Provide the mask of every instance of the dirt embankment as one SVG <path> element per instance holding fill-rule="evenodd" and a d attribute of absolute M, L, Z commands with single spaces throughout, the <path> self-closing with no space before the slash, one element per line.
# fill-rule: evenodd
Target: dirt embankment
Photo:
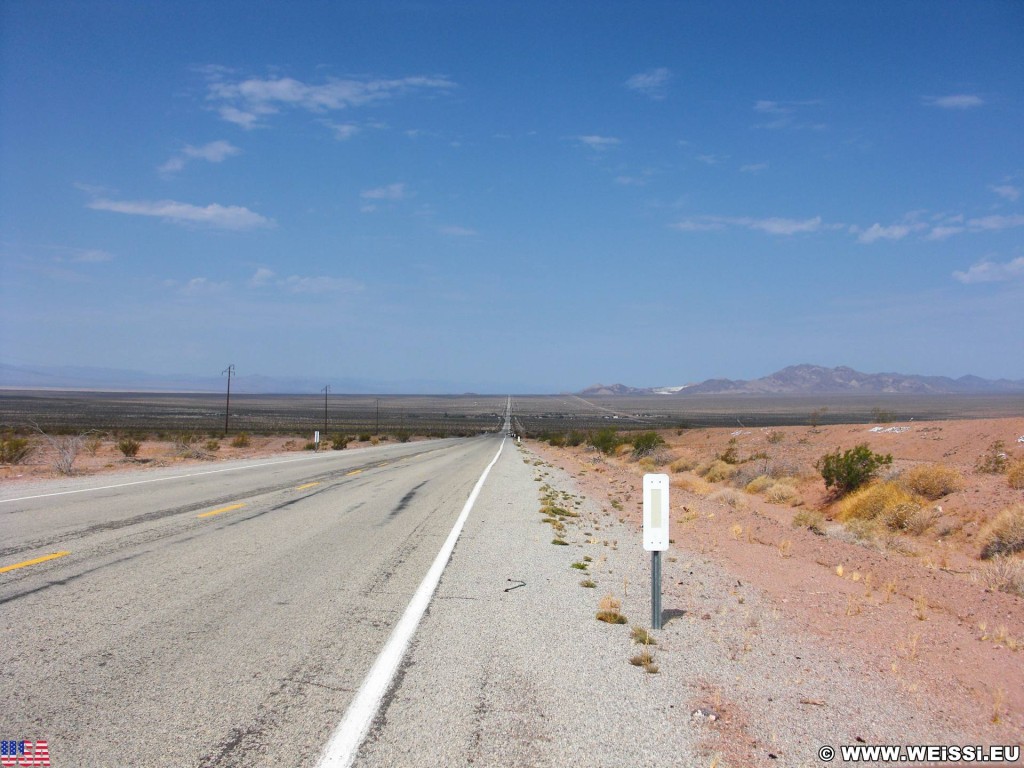
<path fill-rule="evenodd" d="M 868 673 L 899 682 L 903 688 L 958 714 L 964 726 L 990 743 L 1020 744 L 1024 730 L 1024 597 L 991 587 L 990 564 L 979 557 L 986 526 L 1002 509 L 1024 503 L 1024 490 L 1012 489 L 1005 474 L 980 473 L 975 467 L 996 447 L 1011 462 L 1024 459 L 1024 418 L 881 425 L 841 425 L 812 429 L 797 427 L 759 430 L 711 429 L 661 433 L 668 443 L 656 459 L 637 460 L 623 450 L 608 457 L 587 446 L 557 447 L 530 441 L 530 449 L 573 475 L 587 496 L 604 500 L 628 525 L 642 526 L 641 476 L 646 472 L 666 472 L 672 477 L 672 530 L 676 546 L 710 557 L 742 582 L 759 588 L 789 625 L 857 661 Z M 938 498 L 919 499 L 923 523 L 913 530 L 891 531 L 844 525 L 814 465 L 823 454 L 863 443 L 894 459 L 880 474 L 895 481 L 917 466 L 941 464 L 960 474 L 960 488 Z M 788 480 L 773 504 L 764 493 L 749 493 L 742 489 L 764 470 Z M 731 447 L 738 460 L 733 478 L 710 482 L 699 473 Z M 1021 572 L 1023 552 L 1009 562 Z"/>

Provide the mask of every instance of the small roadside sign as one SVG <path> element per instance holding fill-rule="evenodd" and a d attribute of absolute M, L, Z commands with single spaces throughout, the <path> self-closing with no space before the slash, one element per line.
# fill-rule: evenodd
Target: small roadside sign
<path fill-rule="evenodd" d="M 643 546 L 646 551 L 666 551 L 669 547 L 669 476 L 665 474 L 645 474 L 643 478 Z"/>

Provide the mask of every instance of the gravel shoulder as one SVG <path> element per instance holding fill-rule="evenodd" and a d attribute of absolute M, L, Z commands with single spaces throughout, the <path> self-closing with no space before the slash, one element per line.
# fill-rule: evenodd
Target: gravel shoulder
<path fill-rule="evenodd" d="M 798 626 L 768 591 L 744 580 L 691 542 L 681 542 L 666 554 L 664 604 L 667 621 L 652 648 L 656 674 L 628 662 L 643 649 L 631 640 L 632 626 L 650 627 L 649 554 L 643 551 L 638 530 L 590 488 L 584 492 L 571 474 L 525 448 L 506 448 L 480 497 L 411 650 L 356 764 L 364 766 L 519 765 L 619 766 L 644 762 L 716 766 L 818 765 L 817 748 L 827 744 L 993 743 L 957 708 L 932 698 L 902 675 L 888 672 Z M 580 516 L 565 518 L 565 546 L 552 545 L 552 528 L 542 523 L 540 489 L 546 485 L 558 493 L 563 505 Z M 620 600 L 629 624 L 612 626 L 594 619 L 600 599 L 609 593 Z M 571 566 L 591 557 L 585 572 Z M 580 586 L 587 577 L 597 583 L 595 589 Z"/>

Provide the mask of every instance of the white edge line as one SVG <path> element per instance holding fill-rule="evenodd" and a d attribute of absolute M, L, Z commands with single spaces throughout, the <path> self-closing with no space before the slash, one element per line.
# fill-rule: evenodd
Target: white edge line
<path fill-rule="evenodd" d="M 338 458 L 329 454 L 317 456 L 309 456 L 266 462 L 238 467 L 232 467 L 157 478 L 152 478 L 110 485 L 78 489 L 7 499 L 0 499 L 0 504 L 66 495 L 106 490 L 142 484 L 190 478 L 199 476 L 238 471 L 299 461 L 303 461 L 321 458 Z"/>
<path fill-rule="evenodd" d="M 318 768 L 350 768 L 400 664 L 413 635 L 429 604 L 467 519 L 490 471 L 500 457 L 505 441 L 503 437 L 499 450 L 479 478 L 444 544 L 363 682 L 341 721 L 333 733 L 318 764 Z"/>

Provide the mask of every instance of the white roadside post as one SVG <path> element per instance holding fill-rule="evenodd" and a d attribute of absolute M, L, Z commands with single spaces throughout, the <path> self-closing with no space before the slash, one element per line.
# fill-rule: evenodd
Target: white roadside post
<path fill-rule="evenodd" d="M 319 450 L 320 442 L 320 431 L 315 429 L 314 438 L 314 446 L 315 446 L 314 450 L 317 451 Z"/>
<path fill-rule="evenodd" d="M 652 552 L 652 585 L 651 589 L 652 629 L 658 630 L 662 628 L 661 586 L 661 552 L 668 550 L 670 521 L 669 514 L 669 477 L 665 474 L 645 474 L 643 478 L 643 539 L 644 549 Z"/>

